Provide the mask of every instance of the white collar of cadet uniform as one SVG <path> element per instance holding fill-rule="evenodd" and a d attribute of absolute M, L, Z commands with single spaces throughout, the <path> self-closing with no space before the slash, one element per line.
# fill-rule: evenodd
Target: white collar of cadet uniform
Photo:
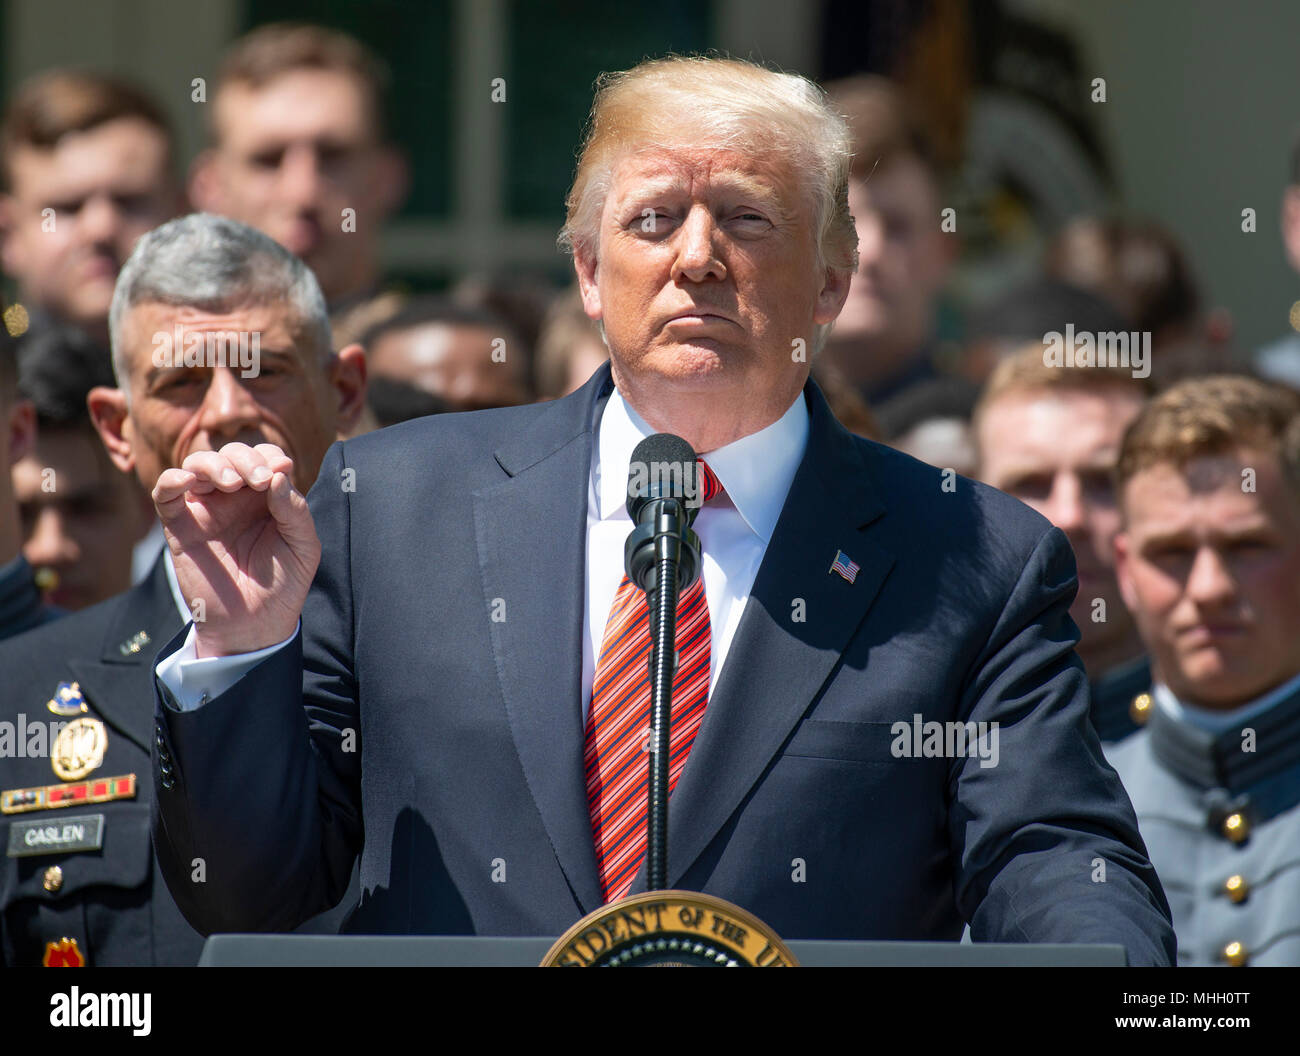
<path fill-rule="evenodd" d="M 1188 704 L 1179 700 L 1165 684 L 1157 684 L 1152 691 L 1157 704 L 1170 717 L 1177 721 L 1189 724 L 1215 734 L 1240 726 L 1246 721 L 1267 711 L 1277 704 L 1300 691 L 1300 673 L 1252 701 L 1226 711 L 1216 711 Z"/>
<path fill-rule="evenodd" d="M 766 545 L 770 540 L 805 450 L 809 431 L 809 418 L 804 394 L 801 390 L 786 413 L 771 425 L 713 451 L 700 454 L 717 477 L 746 524 Z M 627 484 L 631 455 L 638 442 L 656 431 L 614 390 L 610 395 L 599 422 L 599 456 L 594 482 L 600 520 L 626 517 Z"/>

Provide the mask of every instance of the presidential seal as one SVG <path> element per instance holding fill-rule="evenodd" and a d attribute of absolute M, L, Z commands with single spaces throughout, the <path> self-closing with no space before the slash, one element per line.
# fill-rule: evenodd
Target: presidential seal
<path fill-rule="evenodd" d="M 575 966 L 649 966 L 764 967 L 797 966 L 797 962 L 776 934 L 758 919 L 737 906 L 711 895 L 677 890 L 647 892 L 609 904 L 583 918 L 558 939 L 540 965 L 544 967 Z"/>
<path fill-rule="evenodd" d="M 107 744 L 107 733 L 103 722 L 95 718 L 84 716 L 70 722 L 59 732 L 52 749 L 52 766 L 55 773 L 65 781 L 75 781 L 85 777 L 103 763 Z"/>

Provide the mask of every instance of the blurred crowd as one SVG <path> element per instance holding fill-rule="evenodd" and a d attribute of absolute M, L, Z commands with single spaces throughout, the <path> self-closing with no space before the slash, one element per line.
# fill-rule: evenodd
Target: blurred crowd
<path fill-rule="evenodd" d="M 0 119 L 0 227 L 4 268 L 18 296 L 5 311 L 6 358 L 16 357 L 20 402 L 12 401 L 8 442 L 24 552 L 50 602 L 73 610 L 107 598 L 143 576 L 162 542 L 142 491 L 113 459 L 104 389 L 116 388 L 107 317 L 119 271 L 141 234 L 191 210 L 233 218 L 267 234 L 310 265 L 327 300 L 335 350 L 358 342 L 365 351 L 366 397 L 351 435 L 425 414 L 496 407 L 561 396 L 579 387 L 608 355 L 598 328 L 584 313 L 576 289 L 557 289 L 540 276 L 466 274 L 441 293 L 416 293 L 385 278 L 379 250 L 383 223 L 399 209 L 409 183 L 408 161 L 383 124 L 388 77 L 381 60 L 348 35 L 318 26 L 279 24 L 256 29 L 227 50 L 213 89 L 207 145 L 181 177 L 173 132 L 159 104 L 126 80 L 96 73 L 53 69 L 17 86 Z M 854 132 L 855 156 L 849 199 L 858 230 L 860 264 L 846 305 L 814 367 L 816 378 L 847 428 L 968 476 L 979 469 L 972 415 L 980 390 L 1001 360 L 1055 331 L 1149 333 L 1153 387 L 1239 365 L 1226 312 L 1208 310 L 1177 236 L 1152 222 L 1122 217 L 1079 217 L 1054 236 L 1034 279 L 969 312 L 960 342 L 937 337 L 938 306 L 962 243 L 941 217 L 951 173 L 900 88 L 882 76 L 858 76 L 825 86 Z M 1300 338 L 1293 335 L 1254 357 L 1263 375 L 1300 386 Z M 233 420 L 207 425 L 214 445 L 249 431 L 248 422 Z M 1300 266 L 1300 208 L 1287 210 L 1287 250 Z"/>
<path fill-rule="evenodd" d="M 112 598 L 151 573 L 163 542 L 147 495 L 157 474 L 195 450 L 271 439 L 295 454 L 303 483 L 313 480 L 328 441 L 422 416 L 559 398 L 581 386 L 608 356 L 600 329 L 584 312 L 576 288 L 556 289 L 541 277 L 465 275 L 441 293 L 414 292 L 384 276 L 379 233 L 405 200 L 410 165 L 383 119 L 387 77 L 381 61 L 353 38 L 318 26 L 276 24 L 255 30 L 229 47 L 211 92 L 206 148 L 182 160 L 162 108 L 132 83 L 97 73 L 53 69 L 18 86 L 0 116 L 0 241 L 3 269 L 16 291 L 0 333 L 0 462 L 13 470 L 0 484 L 0 575 L 21 568 L 41 592 L 41 605 L 20 605 L 27 579 L 0 598 L 0 636 Z M 939 336 L 939 305 L 962 249 L 960 231 L 942 221 L 951 173 L 900 87 L 880 76 L 861 76 L 824 85 L 856 140 L 849 201 L 858 232 L 859 265 L 844 310 L 813 361 L 813 376 L 848 430 L 1016 495 L 1061 528 L 1075 549 L 1080 587 L 1074 610 L 1100 740 L 1123 743 L 1160 710 L 1157 688 L 1178 699 L 1168 709 L 1204 732 L 1211 787 L 1235 787 L 1213 755 L 1230 726 L 1214 721 L 1263 700 L 1300 675 L 1300 518 L 1292 520 L 1300 482 L 1294 391 L 1300 390 L 1300 331 L 1259 350 L 1235 348 L 1229 315 L 1209 303 L 1176 233 L 1140 216 L 1080 216 L 1052 234 L 1031 278 L 968 312 L 957 339 Z M 120 274 L 141 236 L 190 211 L 218 215 L 264 233 L 311 267 L 326 301 L 333 343 L 323 351 L 283 320 L 263 321 L 263 368 L 256 379 L 228 369 L 157 372 L 149 333 L 124 332 L 109 315 Z M 1300 152 L 1284 195 L 1282 242 L 1300 272 Z M 1145 827 L 1142 758 L 1117 763 Z M 1143 827 L 1165 885 L 1179 870 L 1154 829 Z M 1250 955 L 1211 936 L 1196 958 L 1239 963 Z M 1054 340 L 1092 351 L 1070 370 L 1045 354 Z M 154 319 L 155 335 L 186 319 L 184 307 Z M 1258 470 L 1255 491 L 1241 490 L 1239 469 Z"/>

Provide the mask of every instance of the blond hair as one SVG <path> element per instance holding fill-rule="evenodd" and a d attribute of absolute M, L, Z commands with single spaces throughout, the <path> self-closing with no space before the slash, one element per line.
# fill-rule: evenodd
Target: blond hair
<path fill-rule="evenodd" d="M 599 241 L 599 224 L 615 164 L 626 151 L 681 142 L 683 135 L 698 135 L 701 141 L 757 155 L 777 153 L 788 156 L 813 199 L 819 266 L 852 271 L 857 266 L 856 233 L 846 197 L 852 148 L 846 121 L 828 104 L 824 91 L 800 75 L 776 72 L 746 61 L 704 56 L 676 56 L 646 61 L 629 70 L 600 76 L 572 187 L 566 199 L 566 220 L 558 242 L 576 254 L 594 255 Z"/>
<path fill-rule="evenodd" d="M 352 75 L 362 85 L 371 108 L 372 126 L 377 141 L 385 137 L 386 108 L 385 99 L 390 81 L 388 69 L 372 51 L 356 39 L 340 31 L 316 24 L 289 21 L 262 25 L 235 41 L 224 55 L 218 73 L 214 98 L 230 85 L 241 84 L 257 91 L 284 74 L 305 69 Z M 210 131 L 214 139 L 219 139 L 219 129 L 212 123 Z M 210 112 L 210 121 L 215 122 L 215 107 Z"/>
<path fill-rule="evenodd" d="M 1018 349 L 998 362 L 981 391 L 972 413 L 972 431 L 977 443 L 981 424 L 993 404 L 1009 395 L 1029 393 L 1082 393 L 1105 396 L 1124 389 L 1139 400 L 1147 400 L 1155 390 L 1147 378 L 1135 377 L 1129 368 L 1116 366 L 1076 367 L 1050 365 L 1044 361 L 1044 348 L 1042 342 L 1033 342 Z"/>
<path fill-rule="evenodd" d="M 95 129 L 114 120 L 133 118 L 143 121 L 153 128 L 166 142 L 170 167 L 172 146 L 172 129 L 161 106 L 134 84 L 110 75 L 83 70 L 55 69 L 34 77 L 20 86 L 0 117 L 0 190 L 10 190 L 12 181 L 11 158 L 20 147 L 41 151 L 53 150 L 66 135 Z"/>
<path fill-rule="evenodd" d="M 1293 491 L 1300 492 L 1300 397 L 1290 391 L 1246 376 L 1218 375 L 1188 379 L 1175 385 L 1150 402 L 1125 433 L 1116 468 L 1116 479 L 1120 495 L 1125 484 L 1140 472 L 1157 464 L 1168 463 L 1181 470 L 1194 459 L 1231 453 L 1247 448 L 1276 454 Z"/>
<path fill-rule="evenodd" d="M 1043 342 L 1035 341 L 1022 346 L 998 362 L 980 392 L 972 420 L 978 420 L 991 404 L 1011 393 L 1036 393 L 1041 390 L 1057 393 L 1112 393 L 1116 389 L 1127 389 L 1143 400 L 1153 393 L 1154 387 L 1146 377 L 1135 377 L 1129 367 L 1057 367 L 1044 361 Z"/>

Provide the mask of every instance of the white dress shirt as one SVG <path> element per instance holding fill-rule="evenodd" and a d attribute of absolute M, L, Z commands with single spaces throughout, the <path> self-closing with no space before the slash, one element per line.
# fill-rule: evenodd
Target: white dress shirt
<path fill-rule="evenodd" d="M 764 429 L 702 455 L 726 492 L 701 508 L 693 526 L 701 542 L 703 582 L 712 631 L 710 693 L 716 683 L 763 558 L 807 444 L 809 419 L 802 391 L 782 417 Z M 582 715 L 585 719 L 609 611 L 624 574 L 624 543 L 633 526 L 626 508 L 627 485 L 632 452 L 642 439 L 656 432 L 615 391 L 595 413 L 596 442 L 593 446 L 587 513 L 586 593 L 584 607 Z M 181 648 L 158 665 L 158 675 L 184 710 L 197 707 L 204 695 L 214 699 L 263 659 L 292 640 L 238 656 L 196 659 L 193 627 Z M 173 586 L 176 582 L 168 554 L 168 573 Z M 185 619 L 190 613 L 176 591 Z"/>
<path fill-rule="evenodd" d="M 808 414 L 802 391 L 781 419 L 764 429 L 702 456 L 726 492 L 700 508 L 693 527 L 701 542 L 703 579 L 711 626 L 710 694 L 714 687 L 807 442 Z M 597 425 L 599 442 L 594 445 L 587 517 L 587 572 L 583 651 L 583 718 L 589 705 L 595 669 L 612 603 L 624 576 L 624 544 L 633 527 L 626 506 L 630 458 L 638 442 L 655 432 L 614 390 Z"/>

